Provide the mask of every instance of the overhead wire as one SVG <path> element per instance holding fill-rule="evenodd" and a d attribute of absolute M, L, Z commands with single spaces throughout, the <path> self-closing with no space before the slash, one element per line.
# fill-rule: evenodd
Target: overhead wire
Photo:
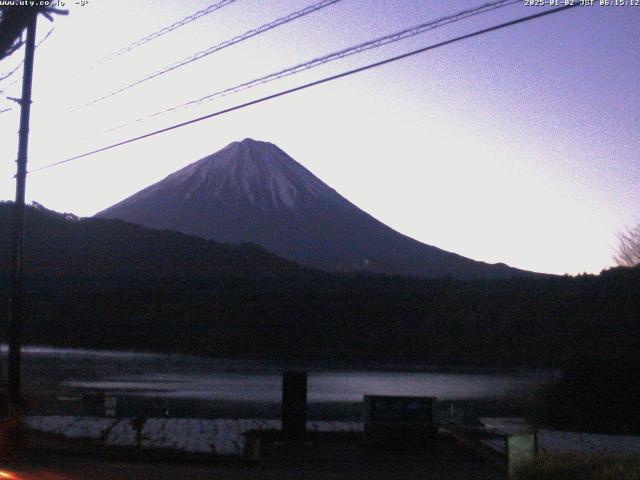
<path fill-rule="evenodd" d="M 33 173 L 47 169 L 106 151 L 193 124 L 228 113 L 242 109 L 296 92 L 385 65 L 454 43 L 495 31 L 578 7 L 578 2 L 550 9 L 534 14 L 522 17 L 447 40 L 398 55 L 373 63 L 314 81 L 246 102 L 192 119 L 131 138 L 39 167 L 29 173 Z"/>
<path fill-rule="evenodd" d="M 0 74 L 0 82 L 1 82 L 7 79 L 17 72 L 22 66 L 25 60 L 21 60 L 13 69 L 6 73 Z"/>
<path fill-rule="evenodd" d="M 1 82 L 9 78 L 17 72 L 21 68 L 24 63 L 24 59 L 22 59 L 14 68 L 7 73 L 3 74 L 0 74 L 0 82 Z M 34 48 L 38 48 L 42 44 L 48 39 L 55 29 L 53 26 L 47 33 L 37 44 Z M 16 82 L 12 82 L 12 83 L 8 85 L 12 85 Z"/>
<path fill-rule="evenodd" d="M 224 41 L 176 62 L 171 65 L 158 70 L 144 77 L 119 88 L 89 102 L 74 108 L 64 114 L 69 114 L 78 111 L 114 96 L 141 84 L 194 62 L 214 53 L 249 39 L 297 19 L 325 8 L 343 0 L 322 0 L 316 3 L 250 30 L 232 38 Z"/>
<path fill-rule="evenodd" d="M 103 64 L 129 52 L 152 41 L 192 22 L 202 17 L 210 14 L 224 7 L 236 2 L 238 0 L 221 0 L 196 12 L 135 41 L 105 56 L 100 58 L 92 65 L 87 68 L 86 71 L 91 70 Z"/>
<path fill-rule="evenodd" d="M 208 94 L 202 97 L 179 104 L 136 119 L 99 132 L 104 133 L 116 131 L 134 124 L 172 112 L 213 100 L 215 98 L 227 96 L 304 71 L 323 65 L 330 62 L 403 40 L 440 27 L 474 16 L 521 2 L 521 0 L 500 0 L 481 5 L 458 13 L 433 20 L 383 36 L 303 62 L 252 80 Z"/>

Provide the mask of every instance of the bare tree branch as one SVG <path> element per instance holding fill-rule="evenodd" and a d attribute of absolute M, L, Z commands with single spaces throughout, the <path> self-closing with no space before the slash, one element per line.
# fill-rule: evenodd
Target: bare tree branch
<path fill-rule="evenodd" d="M 2 14 L 0 18 L 0 60 L 10 55 L 18 49 L 22 44 L 21 38 L 23 30 L 26 28 L 29 20 L 33 15 L 44 14 L 50 19 L 52 14 L 61 15 L 67 15 L 67 11 L 44 6 L 26 6 L 13 5 L 9 6 L 3 6 L 0 10 Z"/>
<path fill-rule="evenodd" d="M 617 235 L 619 243 L 616 251 L 613 257 L 614 261 L 620 266 L 634 266 L 640 264 L 640 222 L 633 227 L 627 227 L 625 231 L 621 232 Z"/>

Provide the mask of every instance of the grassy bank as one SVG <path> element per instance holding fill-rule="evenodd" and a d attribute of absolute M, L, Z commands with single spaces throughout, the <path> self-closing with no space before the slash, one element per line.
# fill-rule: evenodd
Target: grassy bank
<path fill-rule="evenodd" d="M 640 455 L 628 457 L 605 455 L 584 455 L 573 453 L 567 454 L 541 455 L 533 461 L 520 467 L 516 472 L 515 480 L 640 480 Z"/>

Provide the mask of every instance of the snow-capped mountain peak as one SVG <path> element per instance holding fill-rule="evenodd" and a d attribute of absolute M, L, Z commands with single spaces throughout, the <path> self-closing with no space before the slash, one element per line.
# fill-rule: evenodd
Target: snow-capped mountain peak
<path fill-rule="evenodd" d="M 491 265 L 469 259 L 416 241 L 393 230 L 353 205 L 274 144 L 248 139 L 230 144 L 221 150 L 188 166 L 100 213 L 100 217 L 117 218 L 155 228 L 176 230 L 214 240 L 234 243 L 253 242 L 287 259 L 326 270 L 367 270 L 372 272 L 432 277 L 449 275 L 456 278 L 502 277 L 529 274 L 500 264 Z"/>
<path fill-rule="evenodd" d="M 272 143 L 262 142 L 247 138 L 239 142 L 233 142 L 218 152 L 202 159 L 176 172 L 165 179 L 163 187 L 180 192 L 185 200 L 189 199 L 198 191 L 206 190 L 208 196 L 219 199 L 230 195 L 248 202 L 261 208 L 284 208 L 293 209 L 302 202 L 322 198 L 326 201 L 336 201 L 336 192 L 325 184 Z"/>

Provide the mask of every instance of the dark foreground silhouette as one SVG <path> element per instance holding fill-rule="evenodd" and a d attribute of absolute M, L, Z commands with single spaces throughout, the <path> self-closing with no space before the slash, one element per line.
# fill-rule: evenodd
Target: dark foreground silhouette
<path fill-rule="evenodd" d="M 225 245 L 170 231 L 157 231 L 115 220 L 82 219 L 34 208 L 28 209 L 25 253 L 27 316 L 24 328 L 24 343 L 63 346 L 177 352 L 223 357 L 268 358 L 292 361 L 344 361 L 357 364 L 400 363 L 452 365 L 559 366 L 569 357 L 582 353 L 605 364 L 610 351 L 637 353 L 640 337 L 637 312 L 640 305 L 640 269 L 616 268 L 594 275 L 461 281 L 448 278 L 421 280 L 390 276 L 330 274 L 298 266 L 253 245 Z M 0 296 L 6 306 L 10 259 L 10 204 L 0 204 Z M 6 328 L 6 310 L 0 311 L 0 320 Z"/>

